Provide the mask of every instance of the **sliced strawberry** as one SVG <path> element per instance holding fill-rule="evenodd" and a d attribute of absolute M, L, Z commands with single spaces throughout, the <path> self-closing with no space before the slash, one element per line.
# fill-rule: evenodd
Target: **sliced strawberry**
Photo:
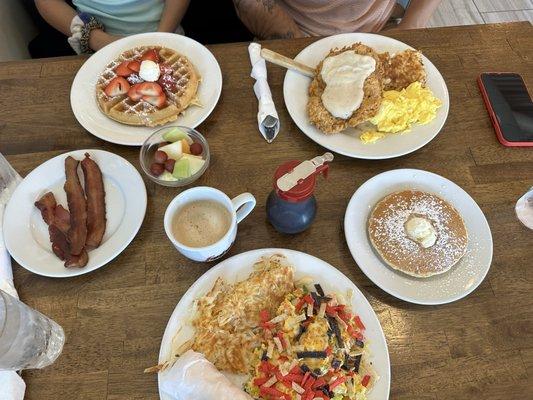
<path fill-rule="evenodd" d="M 173 73 L 173 69 L 169 65 L 164 63 L 161 63 L 159 64 L 160 72 L 162 75 L 172 75 Z"/>
<path fill-rule="evenodd" d="M 145 81 L 136 73 L 133 73 L 126 78 L 127 80 L 131 85 L 141 83 Z"/>
<path fill-rule="evenodd" d="M 159 79 L 158 78 L 158 83 L 164 88 L 170 91 L 174 91 L 176 88 L 177 82 L 175 78 L 171 75 L 161 75 Z"/>
<path fill-rule="evenodd" d="M 163 93 L 163 91 L 161 87 L 158 83 L 154 82 L 144 82 L 140 84 L 139 83 L 138 92 L 143 95 L 148 96 L 157 96 Z"/>
<path fill-rule="evenodd" d="M 134 71 L 129 68 L 128 65 L 131 62 L 127 61 L 125 61 L 115 68 L 115 70 L 116 74 L 123 77 L 126 77 L 133 73 Z"/>
<path fill-rule="evenodd" d="M 130 85 L 127 80 L 120 76 L 112 79 L 106 87 L 104 91 L 107 96 L 113 97 L 127 93 L 130 88 Z"/>
<path fill-rule="evenodd" d="M 137 90 L 140 85 L 141 84 L 135 84 L 131 86 L 127 93 L 128 97 L 133 101 L 140 101 L 143 96 L 143 95 L 138 92 Z"/>
<path fill-rule="evenodd" d="M 141 61 L 148 60 L 150 60 L 156 62 L 156 63 L 159 62 L 159 56 L 156 50 L 154 49 L 150 49 L 146 51 L 145 51 L 141 57 Z"/>
<path fill-rule="evenodd" d="M 137 73 L 140 71 L 140 62 L 135 60 L 136 61 L 130 61 L 127 65 L 128 68 Z"/>
<path fill-rule="evenodd" d="M 142 97 L 143 100 L 157 107 L 157 108 L 161 108 L 165 104 L 166 100 L 166 95 L 163 93 L 161 93 L 157 96 L 146 96 L 146 95 Z"/>

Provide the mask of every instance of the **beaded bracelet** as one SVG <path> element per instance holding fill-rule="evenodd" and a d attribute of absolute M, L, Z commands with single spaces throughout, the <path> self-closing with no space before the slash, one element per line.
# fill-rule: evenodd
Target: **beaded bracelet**
<path fill-rule="evenodd" d="M 91 16 L 89 22 L 85 23 L 82 29 L 82 33 L 80 41 L 81 49 L 82 54 L 90 54 L 93 52 L 89 45 L 89 40 L 91 31 L 95 29 L 99 29 L 104 30 L 104 25 L 95 18 Z"/>

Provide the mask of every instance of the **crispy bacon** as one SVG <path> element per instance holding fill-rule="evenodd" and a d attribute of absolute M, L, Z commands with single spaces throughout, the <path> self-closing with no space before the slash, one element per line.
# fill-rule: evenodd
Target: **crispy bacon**
<path fill-rule="evenodd" d="M 79 255 L 84 250 L 87 234 L 87 208 L 85 196 L 78 177 L 77 170 L 79 161 L 70 156 L 65 159 L 65 171 L 66 179 L 64 187 L 67 197 L 68 206 L 70 213 L 70 227 L 68 231 L 67 237 L 70 249 L 70 254 L 75 255 Z"/>
<path fill-rule="evenodd" d="M 52 192 L 46 192 L 40 199 L 34 203 L 35 205 L 41 212 L 42 217 L 46 224 L 49 225 L 53 222 L 54 218 L 55 209 L 57 205 L 55 197 Z"/>
<path fill-rule="evenodd" d="M 88 261 L 88 256 L 85 249 L 77 256 L 71 254 L 67 238 L 67 233 L 70 226 L 70 213 L 62 206 L 57 204 L 53 193 L 48 192 L 39 199 L 35 204 L 40 211 L 44 221 L 48 224 L 49 237 L 52 244 L 52 250 L 57 257 L 65 262 L 65 267 L 82 267 L 86 265 Z"/>
<path fill-rule="evenodd" d="M 54 223 L 59 229 L 62 232 L 66 235 L 67 234 L 69 229 L 70 229 L 70 214 L 62 205 L 58 205 L 55 207 L 54 214 Z"/>
<path fill-rule="evenodd" d="M 102 240 L 106 227 L 105 193 L 101 170 L 95 161 L 94 162 L 86 152 L 85 157 L 81 162 L 81 166 L 84 174 L 85 191 L 87 198 L 87 237 L 85 247 L 90 250 L 98 247 Z"/>

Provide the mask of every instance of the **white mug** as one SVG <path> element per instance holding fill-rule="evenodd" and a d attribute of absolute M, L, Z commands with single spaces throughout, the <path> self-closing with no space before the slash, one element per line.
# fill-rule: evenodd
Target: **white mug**
<path fill-rule="evenodd" d="M 178 195 L 171 201 L 166 210 L 164 218 L 164 226 L 166 234 L 176 249 L 186 257 L 194 261 L 207 262 L 215 260 L 223 256 L 230 248 L 235 240 L 237 232 L 237 226 L 243 219 L 249 215 L 256 205 L 256 199 L 251 193 L 243 193 L 232 199 L 220 190 L 210 187 L 201 186 L 186 190 Z M 189 203 L 201 200 L 208 200 L 216 202 L 226 208 L 232 217 L 232 220 L 229 228 L 225 235 L 218 241 L 210 245 L 203 247 L 193 247 L 182 244 L 175 237 L 172 231 L 172 221 L 174 216 L 180 208 Z"/>

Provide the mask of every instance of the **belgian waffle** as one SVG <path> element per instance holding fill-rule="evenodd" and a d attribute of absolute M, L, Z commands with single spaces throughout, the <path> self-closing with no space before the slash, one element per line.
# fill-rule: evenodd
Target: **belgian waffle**
<path fill-rule="evenodd" d="M 96 84 L 96 99 L 101 110 L 112 119 L 125 124 L 134 125 L 157 126 L 177 119 L 178 115 L 191 105 L 200 105 L 197 95 L 200 77 L 195 68 L 188 58 L 174 50 L 159 46 L 141 46 L 126 51 L 107 65 Z M 108 96 L 104 91 L 110 82 L 118 76 L 116 68 L 125 61 L 138 61 L 146 51 L 152 49 L 157 52 L 159 59 L 159 64 L 171 68 L 171 75 L 173 79 L 173 85 L 161 85 L 166 97 L 163 105 L 158 107 L 142 99 L 134 101 L 126 93 L 115 96 Z M 137 74 L 132 74 L 125 79 L 132 85 L 144 82 Z"/>

